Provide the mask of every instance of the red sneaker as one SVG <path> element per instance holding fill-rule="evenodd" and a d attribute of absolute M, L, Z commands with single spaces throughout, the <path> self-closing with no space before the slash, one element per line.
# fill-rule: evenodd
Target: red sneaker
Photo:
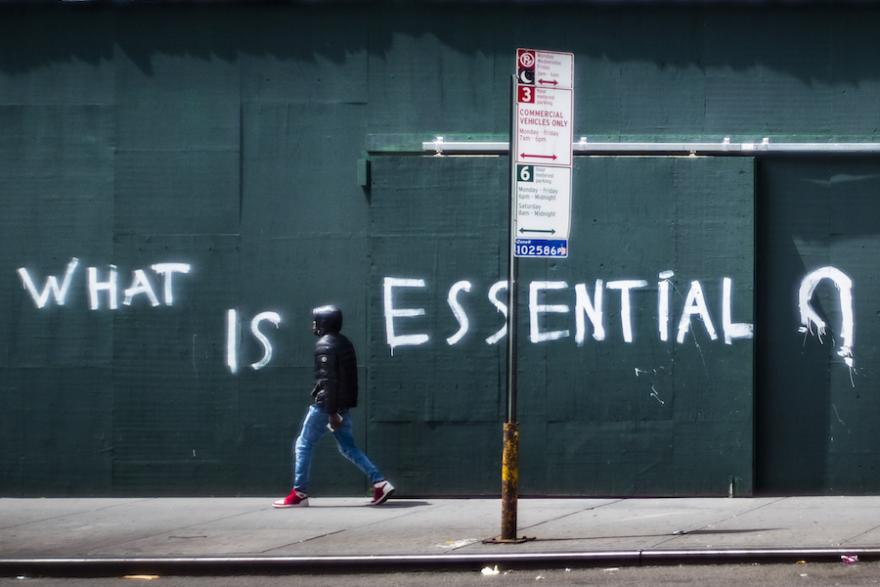
<path fill-rule="evenodd" d="M 308 507 L 308 495 L 293 488 L 287 497 L 273 501 L 273 508 Z"/>
<path fill-rule="evenodd" d="M 373 497 L 369 505 L 380 505 L 386 502 L 389 498 L 394 493 L 395 489 L 392 484 L 386 481 L 380 481 L 373 485 Z"/>

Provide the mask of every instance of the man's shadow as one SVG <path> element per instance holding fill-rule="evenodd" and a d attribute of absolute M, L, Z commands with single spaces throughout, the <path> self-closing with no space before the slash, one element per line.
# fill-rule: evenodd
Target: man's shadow
<path fill-rule="evenodd" d="M 417 507 L 422 507 L 431 505 L 431 503 L 426 501 L 410 500 L 402 500 L 398 501 L 389 501 L 378 506 L 374 506 L 369 504 L 330 504 L 310 503 L 310 508 L 361 508 L 365 507 L 381 509 L 405 509 Z"/>

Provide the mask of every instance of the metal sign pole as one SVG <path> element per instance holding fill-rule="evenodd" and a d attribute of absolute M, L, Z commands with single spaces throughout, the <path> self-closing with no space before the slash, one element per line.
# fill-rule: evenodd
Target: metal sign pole
<path fill-rule="evenodd" d="M 507 344 L 507 413 L 505 423 L 514 425 L 517 421 L 516 414 L 517 348 L 516 311 L 517 307 L 516 298 L 516 280 L 519 258 L 515 255 L 516 219 L 516 194 L 514 178 L 515 170 L 515 156 L 511 148 L 509 156 L 509 207 L 508 246 L 508 306 L 507 327 L 508 331 Z M 512 138 L 514 131 L 514 104 L 516 97 L 516 76 L 511 76 L 510 105 L 511 110 L 510 119 L 510 132 Z"/>
<path fill-rule="evenodd" d="M 517 77 L 512 75 L 509 101 L 510 107 L 510 134 L 511 148 L 509 154 L 509 218 L 507 238 L 508 256 L 508 307 L 506 324 L 507 334 L 507 407 L 503 430 L 502 475 L 501 500 L 502 510 L 501 533 L 500 537 L 484 540 L 483 543 L 515 543 L 526 542 L 527 538 L 517 538 L 517 504 L 519 471 L 518 466 L 519 436 L 516 418 L 517 349 L 516 326 L 516 277 L 518 265 L 518 259 L 515 254 L 516 216 L 516 185 L 514 174 L 516 168 L 514 115 L 516 111 L 515 101 L 517 97 Z"/>
<path fill-rule="evenodd" d="M 531 539 L 517 536 L 517 511 L 519 468 L 519 434 L 517 416 L 517 275 L 519 256 L 568 258 L 571 206 L 573 91 L 573 54 L 518 48 L 516 52 L 516 75 L 511 78 L 510 107 L 509 191 L 507 353 L 507 412 L 503 430 L 502 481 L 502 530 L 500 538 L 489 542 L 519 543 Z"/>
<path fill-rule="evenodd" d="M 507 364 L 507 412 L 503 430 L 502 481 L 502 519 L 501 542 L 520 542 L 526 540 L 517 538 L 517 521 L 519 432 L 516 414 L 517 384 L 517 295 L 517 277 L 518 258 L 515 254 L 516 206 L 516 185 L 513 178 L 516 167 L 514 149 L 511 149 L 509 155 L 509 191 L 508 264 Z M 510 130 L 511 144 L 514 144 L 514 120 L 517 77 L 512 75 L 510 97 Z"/>

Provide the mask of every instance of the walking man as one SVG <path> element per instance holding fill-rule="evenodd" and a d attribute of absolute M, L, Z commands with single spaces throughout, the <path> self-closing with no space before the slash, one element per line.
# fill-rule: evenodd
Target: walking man
<path fill-rule="evenodd" d="M 394 491 L 394 487 L 384 477 L 377 468 L 355 444 L 352 432 L 352 417 L 349 409 L 356 407 L 358 392 L 356 354 L 353 344 L 340 332 L 342 325 L 342 311 L 334 306 L 322 306 L 313 310 L 313 332 L 318 338 L 315 348 L 315 383 L 312 393 L 314 400 L 303 422 L 301 431 L 293 446 L 294 473 L 293 486 L 288 496 L 273 502 L 275 508 L 308 507 L 308 489 L 311 459 L 315 443 L 329 430 L 333 433 L 340 453 L 366 474 L 373 488 L 372 505 L 380 505 L 386 502 Z"/>

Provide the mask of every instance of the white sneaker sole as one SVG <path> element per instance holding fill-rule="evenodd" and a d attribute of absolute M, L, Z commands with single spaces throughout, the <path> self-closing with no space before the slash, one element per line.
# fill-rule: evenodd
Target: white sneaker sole
<path fill-rule="evenodd" d="M 279 509 L 283 509 L 303 507 L 309 507 L 308 497 L 297 504 L 286 504 L 281 500 L 276 501 L 272 504 L 274 508 Z"/>
<path fill-rule="evenodd" d="M 371 501 L 370 504 L 372 506 L 378 506 L 386 503 L 388 499 L 392 496 L 396 489 L 393 488 L 386 493 L 376 501 Z"/>

